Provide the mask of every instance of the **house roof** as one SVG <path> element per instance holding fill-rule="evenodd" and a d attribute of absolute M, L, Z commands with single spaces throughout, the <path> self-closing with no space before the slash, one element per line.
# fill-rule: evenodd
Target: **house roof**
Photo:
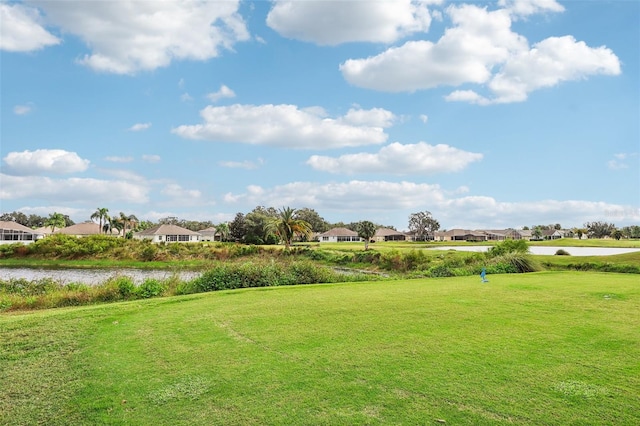
<path fill-rule="evenodd" d="M 136 235 L 144 236 L 146 235 L 150 236 L 155 235 L 202 235 L 198 232 L 192 231 L 188 229 L 175 225 L 161 224 L 136 233 Z"/>
<path fill-rule="evenodd" d="M 216 228 L 214 227 L 211 227 L 203 229 L 199 231 L 198 232 L 202 235 L 211 236 L 215 236 L 218 232 Z"/>
<path fill-rule="evenodd" d="M 51 230 L 52 231 L 50 226 L 43 226 L 33 230 L 34 233 L 41 234 L 51 234 Z M 60 228 L 55 228 L 58 229 Z"/>
<path fill-rule="evenodd" d="M 343 227 L 339 227 L 341 228 L 333 228 L 323 233 L 319 234 L 319 236 L 324 237 L 331 237 L 344 236 L 357 237 L 358 233 L 356 232 Z"/>
<path fill-rule="evenodd" d="M 19 231 L 34 233 L 38 233 L 36 231 L 19 223 L 11 221 L 0 221 L 0 229 Z"/>
<path fill-rule="evenodd" d="M 86 222 L 82 223 L 76 224 L 60 229 L 55 229 L 54 234 L 79 235 L 94 235 L 101 234 L 100 225 L 94 222 Z"/>
<path fill-rule="evenodd" d="M 378 228 L 375 233 L 373 237 L 382 237 L 396 235 L 407 235 L 406 233 L 388 228 Z"/>

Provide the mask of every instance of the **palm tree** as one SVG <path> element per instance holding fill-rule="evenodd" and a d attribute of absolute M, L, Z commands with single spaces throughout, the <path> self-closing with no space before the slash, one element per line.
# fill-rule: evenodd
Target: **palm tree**
<path fill-rule="evenodd" d="M 102 233 L 103 229 L 103 222 L 107 220 L 108 220 L 109 216 L 108 215 L 108 208 L 97 208 L 97 210 L 92 214 L 90 218 L 93 220 L 93 219 L 97 219 L 99 220 L 100 230 Z"/>
<path fill-rule="evenodd" d="M 358 236 L 364 239 L 365 245 L 365 251 L 368 250 L 369 241 L 375 235 L 376 229 L 375 224 L 369 221 L 362 221 L 358 223 L 357 228 Z"/>
<path fill-rule="evenodd" d="M 129 230 L 131 231 L 136 228 L 137 224 L 139 223 L 139 219 L 133 214 L 132 214 L 128 216 L 127 217 L 127 221 L 129 225 Z"/>
<path fill-rule="evenodd" d="M 110 223 L 111 227 L 118 230 L 118 236 L 120 232 L 120 231 L 124 231 L 123 233 L 123 237 L 124 237 L 126 230 L 126 222 L 127 224 L 126 216 L 123 217 L 123 213 L 121 212 L 119 217 L 112 217 Z"/>
<path fill-rule="evenodd" d="M 304 220 L 296 219 L 295 214 L 296 210 L 288 207 L 284 207 L 278 211 L 278 217 L 274 218 L 269 222 L 268 226 L 280 239 L 284 241 L 286 250 L 290 247 L 293 237 L 297 235 L 301 236 L 302 235 L 309 237 L 313 232 L 310 224 Z"/>
<path fill-rule="evenodd" d="M 136 216 L 132 214 L 133 215 L 127 215 L 123 212 L 119 212 L 119 217 L 114 221 L 122 226 L 116 228 L 122 231 L 122 236 L 126 238 L 127 230 L 127 226 L 129 230 L 133 229 L 134 224 L 137 224 L 138 220 Z"/>
<path fill-rule="evenodd" d="M 220 241 L 223 241 L 221 242 L 227 241 L 229 236 L 230 230 L 228 223 L 224 222 L 216 226 L 216 231 L 220 236 Z"/>
<path fill-rule="evenodd" d="M 44 225 L 50 227 L 51 227 L 51 233 L 54 233 L 56 227 L 61 228 L 65 227 L 66 223 L 65 216 L 60 213 L 55 212 L 51 214 L 50 214 L 49 218 L 45 221 Z"/>

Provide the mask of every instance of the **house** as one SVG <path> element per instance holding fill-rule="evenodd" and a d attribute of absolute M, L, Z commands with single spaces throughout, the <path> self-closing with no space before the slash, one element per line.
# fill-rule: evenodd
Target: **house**
<path fill-rule="evenodd" d="M 378 228 L 373 236 L 372 240 L 377 242 L 390 241 L 405 241 L 408 239 L 408 235 L 402 232 L 398 231 L 388 228 Z"/>
<path fill-rule="evenodd" d="M 486 241 L 489 239 L 488 235 L 486 231 L 475 231 L 460 229 L 453 229 L 448 231 L 439 231 L 435 233 L 435 240 L 438 241 Z M 499 235 L 495 234 L 493 236 L 497 239 Z"/>
<path fill-rule="evenodd" d="M 327 242 L 351 242 L 353 241 L 358 242 L 362 241 L 357 232 L 350 230 L 346 228 L 334 228 L 323 233 L 319 233 L 317 237 L 320 243 Z"/>
<path fill-rule="evenodd" d="M 437 241 L 436 237 L 437 231 L 435 232 L 431 235 L 425 235 L 419 236 L 417 232 L 415 231 L 409 231 L 402 233 L 405 235 L 407 240 L 412 241 L 423 241 L 421 242 L 428 241 Z"/>
<path fill-rule="evenodd" d="M 516 231 L 520 236 L 520 238 L 513 237 L 513 239 L 523 239 L 528 241 L 531 240 L 532 236 L 532 231 L 530 230 L 518 230 Z"/>
<path fill-rule="evenodd" d="M 27 244 L 44 237 L 44 235 L 32 229 L 13 221 L 0 221 L 0 244 L 22 243 Z"/>
<path fill-rule="evenodd" d="M 192 231 L 182 227 L 175 225 L 161 224 L 133 234 L 133 239 L 146 240 L 150 240 L 155 243 L 166 242 L 196 242 L 200 241 L 201 235 L 199 232 Z"/>
<path fill-rule="evenodd" d="M 54 230 L 54 234 L 58 234 L 71 235 L 79 237 L 83 237 L 93 235 L 99 235 L 104 233 L 100 228 L 99 224 L 91 221 L 87 221 L 82 223 L 76 224 L 63 228 Z M 115 230 L 107 231 L 107 235 L 117 235 L 119 231 Z"/>
<path fill-rule="evenodd" d="M 198 231 L 200 234 L 200 241 L 220 241 L 221 239 L 221 235 L 217 231 L 215 227 L 211 227 Z"/>
<path fill-rule="evenodd" d="M 563 238 L 563 233 L 558 230 L 554 229 L 547 229 L 542 231 L 542 233 L 543 239 L 548 240 L 553 240 Z"/>

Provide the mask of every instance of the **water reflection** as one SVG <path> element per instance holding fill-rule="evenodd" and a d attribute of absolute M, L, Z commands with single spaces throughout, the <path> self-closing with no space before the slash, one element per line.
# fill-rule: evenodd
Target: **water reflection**
<path fill-rule="evenodd" d="M 93 285 L 100 284 L 115 276 L 128 276 L 137 284 L 142 283 L 146 278 L 163 279 L 169 278 L 174 274 L 184 281 L 192 279 L 201 275 L 201 272 L 195 271 L 175 271 L 165 270 L 127 269 L 45 269 L 23 268 L 12 268 L 0 267 L 0 279 L 4 280 L 15 279 L 25 279 L 29 281 L 37 280 L 45 278 L 49 278 L 64 284 L 73 283 L 81 283 L 89 285 Z"/>

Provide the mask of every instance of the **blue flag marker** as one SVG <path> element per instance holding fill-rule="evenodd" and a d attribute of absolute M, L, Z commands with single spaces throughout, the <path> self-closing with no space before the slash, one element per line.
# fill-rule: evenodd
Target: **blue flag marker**
<path fill-rule="evenodd" d="M 488 280 L 486 278 L 486 268 L 483 267 L 480 275 L 481 277 L 482 282 L 488 282 Z"/>

